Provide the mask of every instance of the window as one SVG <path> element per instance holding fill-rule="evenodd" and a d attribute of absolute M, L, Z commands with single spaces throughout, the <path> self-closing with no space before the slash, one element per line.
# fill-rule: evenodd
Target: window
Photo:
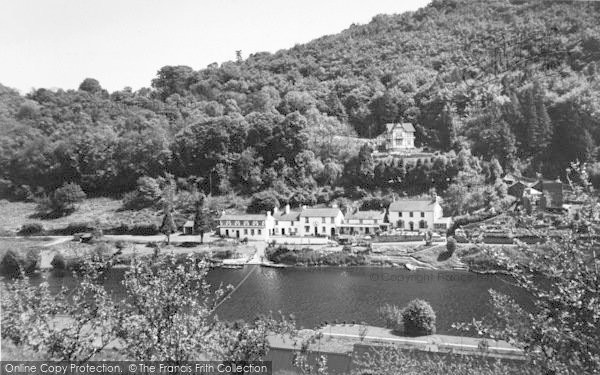
<path fill-rule="evenodd" d="M 419 223 L 419 227 L 422 229 L 428 228 L 427 227 L 427 223 L 423 220 L 422 219 Z"/>
<path fill-rule="evenodd" d="M 305 232 L 308 232 L 306 233 L 310 232 L 310 227 L 309 226 L 305 226 Z"/>
<path fill-rule="evenodd" d="M 254 236 L 255 232 L 255 231 L 253 228 L 251 231 L 251 235 Z"/>
<path fill-rule="evenodd" d="M 276 227 L 278 225 L 278 221 L 276 219 L 275 223 Z"/>
<path fill-rule="evenodd" d="M 264 222 L 262 221 L 260 221 L 258 222 L 260 226 L 262 226 Z"/>
<path fill-rule="evenodd" d="M 326 233 L 326 228 L 324 225 L 322 228 L 322 233 Z"/>
<path fill-rule="evenodd" d="M 249 225 L 249 222 L 248 221 L 244 221 L 244 225 L 247 226 Z"/>
<path fill-rule="evenodd" d="M 331 224 L 333 224 L 335 220 L 334 216 L 333 218 L 332 216 L 330 219 Z"/>
<path fill-rule="evenodd" d="M 291 222 L 291 226 L 294 226 L 294 222 L 292 220 Z"/>
<path fill-rule="evenodd" d="M 309 224 L 307 223 L 309 223 L 309 219 L 307 216 L 305 219 L 305 223 Z"/>
<path fill-rule="evenodd" d="M 261 229 L 258 229 L 258 235 L 261 235 L 262 233 Z"/>
<path fill-rule="evenodd" d="M 402 213 L 403 214 L 400 210 L 398 213 L 399 217 L 402 217 Z"/>
<path fill-rule="evenodd" d="M 422 218 L 425 217 L 425 212 L 421 212 L 421 216 Z"/>
<path fill-rule="evenodd" d="M 238 226 L 240 225 L 240 221 L 235 221 L 235 225 Z"/>
<path fill-rule="evenodd" d="M 370 233 L 370 228 L 366 227 L 365 229 L 365 233 L 368 234 Z"/>
<path fill-rule="evenodd" d="M 410 217 L 413 217 L 413 213 L 412 210 L 409 214 Z"/>
<path fill-rule="evenodd" d="M 247 235 L 248 233 L 248 229 L 244 229 L 244 234 Z"/>

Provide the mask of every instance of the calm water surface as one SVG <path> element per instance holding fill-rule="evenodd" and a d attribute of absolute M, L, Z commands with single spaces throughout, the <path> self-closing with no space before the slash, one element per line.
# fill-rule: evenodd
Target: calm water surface
<path fill-rule="evenodd" d="M 251 274 L 217 311 L 220 318 L 229 320 L 240 319 L 251 319 L 260 314 L 280 311 L 285 314 L 294 314 L 299 327 L 312 328 L 324 322 L 364 322 L 375 325 L 384 325 L 377 315 L 377 308 L 386 303 L 404 306 L 412 299 L 419 298 L 430 302 L 437 315 L 437 332 L 443 334 L 453 333 L 451 323 L 470 321 L 474 318 L 480 318 L 490 310 L 488 289 L 493 289 L 513 296 L 520 302 L 527 304 L 525 296 L 505 278 L 491 275 L 479 275 L 462 271 L 412 271 L 396 268 L 357 267 L 353 268 L 294 268 L 278 269 L 255 266 L 247 266 L 242 269 L 214 269 L 207 276 L 212 284 L 238 285 L 246 275 Z M 45 278 L 53 289 L 57 290 L 62 286 L 72 286 L 76 281 L 69 275 L 59 275 L 51 272 L 31 279 L 39 283 Z M 125 269 L 114 269 L 105 285 L 119 299 L 124 297 L 121 283 Z"/>

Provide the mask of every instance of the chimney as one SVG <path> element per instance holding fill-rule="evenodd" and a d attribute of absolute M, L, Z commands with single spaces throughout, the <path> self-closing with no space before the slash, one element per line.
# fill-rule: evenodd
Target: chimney
<path fill-rule="evenodd" d="M 290 205 L 288 204 L 286 204 L 285 209 L 285 214 L 289 214 L 290 212 Z"/>
<path fill-rule="evenodd" d="M 303 211 L 307 209 L 307 206 L 306 205 L 302 205 L 301 207 Z"/>
<path fill-rule="evenodd" d="M 271 211 L 267 211 L 266 213 L 267 217 L 271 217 Z"/>
<path fill-rule="evenodd" d="M 338 208 L 337 202 L 336 204 L 335 202 L 331 204 L 331 207 L 334 208 Z"/>
<path fill-rule="evenodd" d="M 279 209 L 276 205 L 273 209 L 273 213 L 274 215 L 278 213 L 279 211 Z"/>

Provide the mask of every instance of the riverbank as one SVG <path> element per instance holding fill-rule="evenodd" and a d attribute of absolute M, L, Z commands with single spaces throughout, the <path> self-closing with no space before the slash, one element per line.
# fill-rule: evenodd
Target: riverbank
<path fill-rule="evenodd" d="M 436 353 L 447 353 L 489 357 L 512 360 L 524 360 L 524 355 L 522 350 L 511 345 L 507 341 L 461 336 L 436 334 L 425 336 L 411 337 L 399 336 L 393 333 L 391 329 L 369 325 L 355 324 L 335 324 L 325 326 L 315 330 L 301 330 L 296 337 L 276 335 L 268 336 L 271 349 L 299 350 L 302 342 L 307 340 L 311 343 L 307 346 L 311 351 L 328 353 L 349 354 L 356 352 L 356 345 L 365 346 L 395 345 L 410 352 L 411 350 Z"/>
<path fill-rule="evenodd" d="M 207 235 L 203 244 L 199 243 L 199 236 L 172 235 L 170 245 L 164 244 L 165 236 L 106 235 L 90 243 L 75 242 L 71 236 L 21 237 L 8 237 L 0 238 L 0 260 L 9 248 L 24 253 L 33 247 L 39 248 L 41 254 L 40 269 L 45 270 L 54 268 L 51 261 L 58 255 L 75 263 L 83 257 L 88 256 L 100 246 L 105 248 L 101 251 L 118 252 L 117 264 L 128 265 L 133 257 L 152 257 L 156 251 L 182 257 L 192 254 L 204 256 L 213 261 L 214 266 L 223 265 L 227 268 L 240 267 L 247 265 L 261 265 L 277 267 L 373 267 L 404 268 L 412 271 L 417 270 L 496 272 L 503 272 L 494 266 L 495 262 L 484 249 L 491 245 L 458 244 L 455 253 L 449 254 L 444 244 L 426 245 L 422 242 L 408 243 L 390 243 L 370 249 L 366 247 L 345 247 L 320 244 L 316 245 L 281 245 L 274 247 L 268 247 L 265 241 L 250 241 L 246 245 L 234 240 Z M 514 246 L 504 245 L 493 245 L 507 254 L 514 254 L 517 250 Z"/>

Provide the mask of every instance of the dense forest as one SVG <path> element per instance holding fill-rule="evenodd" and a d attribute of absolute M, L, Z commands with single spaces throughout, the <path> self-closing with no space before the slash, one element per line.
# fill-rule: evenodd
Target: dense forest
<path fill-rule="evenodd" d="M 600 139 L 600 2 L 437 0 L 417 11 L 394 15 L 378 15 L 367 25 L 353 25 L 340 33 L 274 53 L 256 53 L 243 60 L 214 64 L 198 71 L 186 66 L 164 66 L 148 88 L 107 92 L 96 79 L 86 78 L 76 90 L 34 90 L 24 96 L 0 84 L 0 198 L 29 199 L 49 193 L 66 182 L 79 184 L 88 196 L 117 195 L 134 190 L 139 176 L 158 177 L 168 173 L 213 195 L 231 192 L 247 195 L 268 190 L 297 205 L 378 190 L 418 195 L 434 188 L 441 194 L 462 196 L 475 186 L 503 195 L 497 180 L 503 170 L 532 176 L 539 172 L 549 178 L 563 177 L 570 161 L 586 161 L 593 177 L 600 174 L 598 147 Z M 393 159 L 373 160 L 368 139 L 381 135 L 387 123 L 401 121 L 415 123 L 417 144 L 438 152 L 411 165 Z"/>

